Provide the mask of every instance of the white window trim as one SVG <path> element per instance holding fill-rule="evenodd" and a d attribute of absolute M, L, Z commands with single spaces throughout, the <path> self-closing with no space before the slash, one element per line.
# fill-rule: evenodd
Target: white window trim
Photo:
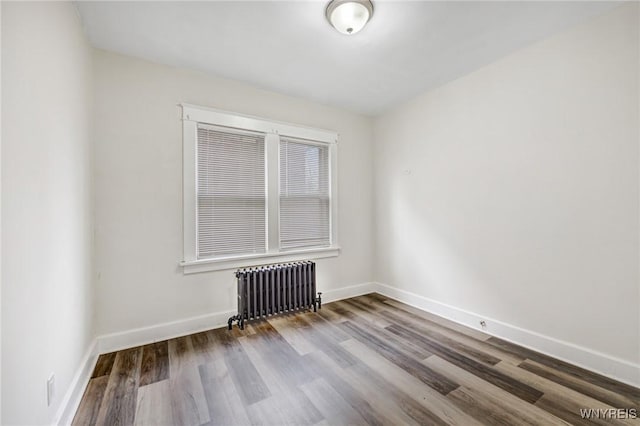
<path fill-rule="evenodd" d="M 277 122 L 189 104 L 182 104 L 183 137 L 183 259 L 180 263 L 185 274 L 232 269 L 255 265 L 310 259 L 315 259 L 339 256 L 340 251 L 338 240 L 337 153 L 338 134 L 332 131 L 310 128 L 287 123 Z M 197 259 L 196 252 L 196 163 L 197 127 L 198 123 L 262 132 L 266 134 L 265 144 L 267 199 L 267 236 L 268 248 L 266 253 L 203 259 Z M 268 218 L 279 218 L 279 136 L 286 136 L 329 145 L 329 161 L 331 212 L 331 243 L 329 247 L 279 251 L 279 219 L 273 220 Z"/>

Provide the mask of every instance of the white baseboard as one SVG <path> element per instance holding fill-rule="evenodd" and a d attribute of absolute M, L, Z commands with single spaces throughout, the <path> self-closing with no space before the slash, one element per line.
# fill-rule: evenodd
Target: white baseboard
<path fill-rule="evenodd" d="M 236 310 L 229 310 L 180 320 L 103 335 L 97 337 L 97 352 L 101 354 L 160 341 L 226 326 L 229 317 L 236 315 Z M 323 291 L 322 298 L 323 303 L 347 298 L 374 292 L 375 283 L 363 283 L 336 289 Z"/>
<path fill-rule="evenodd" d="M 580 346 L 532 331 L 528 330 L 446 304 L 403 290 L 380 283 L 374 283 L 371 287 L 377 292 L 383 295 L 458 323 L 544 354 L 634 386 L 640 387 L 640 365 Z M 486 321 L 486 328 L 480 328 L 480 320 Z"/>
<path fill-rule="evenodd" d="M 94 339 L 85 353 L 78 369 L 71 382 L 67 391 L 62 400 L 59 408 L 52 424 L 57 425 L 70 425 L 83 396 L 84 391 L 89 381 L 97 360 L 98 354 L 96 350 L 98 341 Z"/>
<path fill-rule="evenodd" d="M 322 303 L 328 303 L 330 302 L 358 296 L 374 292 L 377 287 L 377 283 L 369 282 L 355 285 L 344 287 L 338 289 L 323 291 L 322 295 Z M 322 291 L 320 288 L 319 291 Z"/>
<path fill-rule="evenodd" d="M 98 353 L 102 354 L 156 342 L 221 327 L 227 325 L 228 318 L 236 314 L 235 310 L 233 311 L 223 311 L 169 322 L 98 336 Z"/>

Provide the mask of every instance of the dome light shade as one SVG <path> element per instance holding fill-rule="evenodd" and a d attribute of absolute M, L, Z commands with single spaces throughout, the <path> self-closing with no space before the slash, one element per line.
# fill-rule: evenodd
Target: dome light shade
<path fill-rule="evenodd" d="M 351 35 L 360 31 L 367 23 L 373 14 L 373 3 L 369 0 L 332 0 L 328 5 L 326 11 L 326 17 L 333 27 L 341 33 Z"/>

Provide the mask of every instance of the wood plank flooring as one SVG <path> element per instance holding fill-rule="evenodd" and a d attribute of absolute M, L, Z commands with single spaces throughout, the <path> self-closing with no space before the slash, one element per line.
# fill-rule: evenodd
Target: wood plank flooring
<path fill-rule="evenodd" d="M 404 424 L 439 425 L 501 425 L 640 424 L 638 419 L 582 419 L 580 409 L 619 409 L 640 410 L 640 390 L 630 386 L 468 328 L 375 294 L 325 304 L 318 312 L 287 314 L 249 323 L 244 331 L 217 329 L 100 356 L 73 422 L 74 425 L 315 425 L 393 425 Z"/>

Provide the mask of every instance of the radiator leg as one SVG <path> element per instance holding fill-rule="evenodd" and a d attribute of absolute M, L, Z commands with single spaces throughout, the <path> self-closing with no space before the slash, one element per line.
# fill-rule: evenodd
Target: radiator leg
<path fill-rule="evenodd" d="M 228 320 L 228 330 L 232 330 L 233 321 L 236 320 L 238 321 L 238 324 L 240 324 L 241 317 L 238 315 L 237 315 L 230 317 Z"/>

